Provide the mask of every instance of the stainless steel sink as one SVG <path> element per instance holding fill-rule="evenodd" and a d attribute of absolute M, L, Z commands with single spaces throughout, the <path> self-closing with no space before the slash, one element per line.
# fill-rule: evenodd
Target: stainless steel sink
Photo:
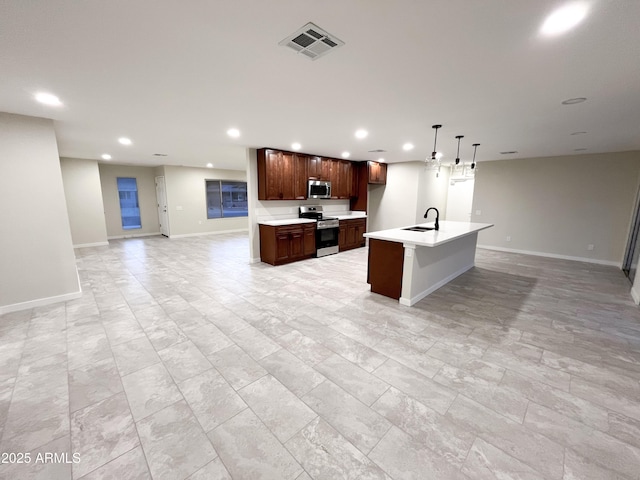
<path fill-rule="evenodd" d="M 435 227 L 427 227 L 417 226 L 413 226 L 411 227 L 404 228 L 401 230 L 414 231 L 419 232 L 423 232 L 433 230 L 435 230 Z"/>

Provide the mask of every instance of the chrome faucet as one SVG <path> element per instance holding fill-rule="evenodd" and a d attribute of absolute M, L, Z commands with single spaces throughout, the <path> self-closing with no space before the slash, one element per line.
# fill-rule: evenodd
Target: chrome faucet
<path fill-rule="evenodd" d="M 438 209 L 434 207 L 431 207 L 427 209 L 424 215 L 425 220 L 426 219 L 430 210 L 435 210 L 436 214 L 435 225 L 435 230 L 439 230 L 439 213 Z"/>

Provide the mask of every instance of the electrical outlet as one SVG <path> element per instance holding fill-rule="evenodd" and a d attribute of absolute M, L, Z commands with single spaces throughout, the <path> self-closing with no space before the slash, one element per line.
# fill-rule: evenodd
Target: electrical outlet
<path fill-rule="evenodd" d="M 477 216 L 480 216 L 481 214 L 481 210 L 476 210 L 476 212 L 475 212 Z"/>
<path fill-rule="evenodd" d="M 506 240 L 507 242 L 511 242 L 511 236 L 506 236 Z"/>
<path fill-rule="evenodd" d="M 594 246 L 593 244 L 589 244 L 587 247 L 588 252 L 589 251 L 593 251 L 594 250 Z"/>

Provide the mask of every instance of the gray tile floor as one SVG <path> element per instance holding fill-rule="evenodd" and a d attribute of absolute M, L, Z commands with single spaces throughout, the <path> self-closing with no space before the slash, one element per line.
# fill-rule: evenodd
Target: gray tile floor
<path fill-rule="evenodd" d="M 248 238 L 242 234 L 175 239 L 153 238 L 112 241 L 110 246 L 76 251 L 84 293 L 81 300 L 0 316 L 0 374 L 1 478 L 12 479 L 374 479 L 640 479 L 640 312 L 629 297 L 629 284 L 617 268 L 478 250 L 477 267 L 409 309 L 367 291 L 366 248 L 280 267 L 248 264 Z"/>

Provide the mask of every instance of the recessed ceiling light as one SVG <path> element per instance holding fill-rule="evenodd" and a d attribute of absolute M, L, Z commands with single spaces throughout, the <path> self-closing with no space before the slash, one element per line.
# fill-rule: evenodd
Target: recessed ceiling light
<path fill-rule="evenodd" d="M 355 132 L 355 134 L 356 138 L 361 139 L 363 139 L 367 137 L 369 132 L 363 129 L 360 129 Z"/>
<path fill-rule="evenodd" d="M 240 136 L 240 132 L 238 129 L 234 128 L 231 128 L 227 130 L 227 135 L 229 135 L 231 137 L 236 138 Z"/>
<path fill-rule="evenodd" d="M 384 158 L 380 158 L 379 157 L 378 162 L 385 162 L 385 159 Z"/>
<path fill-rule="evenodd" d="M 578 97 L 574 98 L 568 99 L 567 100 L 560 102 L 564 105 L 572 105 L 582 103 L 586 101 L 588 99 L 585 97 Z"/>
<path fill-rule="evenodd" d="M 350 154 L 348 151 L 344 151 L 344 153 L 343 151 L 341 155 L 342 157 L 343 158 L 349 158 Z"/>
<path fill-rule="evenodd" d="M 292 149 L 297 151 L 301 149 L 301 144 L 296 142 L 294 142 L 291 146 Z"/>
<path fill-rule="evenodd" d="M 39 102 L 51 106 L 60 106 L 63 104 L 58 97 L 52 94 L 44 92 L 40 92 L 35 95 L 35 99 Z"/>
<path fill-rule="evenodd" d="M 103 160 L 111 160 L 112 158 L 113 157 L 109 154 L 102 154 L 101 157 Z"/>
<path fill-rule="evenodd" d="M 128 138 L 124 137 L 120 137 L 118 140 L 119 143 L 123 145 L 131 145 L 132 143 L 132 141 Z"/>
<path fill-rule="evenodd" d="M 404 149 L 402 150 L 408 151 L 412 150 L 414 147 L 415 146 L 411 143 L 405 143 L 402 148 Z"/>
<path fill-rule="evenodd" d="M 554 36 L 566 32 L 577 25 L 586 17 L 588 10 L 586 3 L 582 2 L 573 2 L 562 7 L 556 10 L 547 17 L 540 29 L 540 33 L 549 36 Z"/>
<path fill-rule="evenodd" d="M 579 132 L 574 132 L 569 135 L 573 135 L 571 136 L 585 134 L 588 132 L 584 131 L 577 131 Z"/>
<path fill-rule="evenodd" d="M 205 165 L 209 168 L 212 168 L 213 166 L 213 164 L 212 163 L 208 163 Z"/>

